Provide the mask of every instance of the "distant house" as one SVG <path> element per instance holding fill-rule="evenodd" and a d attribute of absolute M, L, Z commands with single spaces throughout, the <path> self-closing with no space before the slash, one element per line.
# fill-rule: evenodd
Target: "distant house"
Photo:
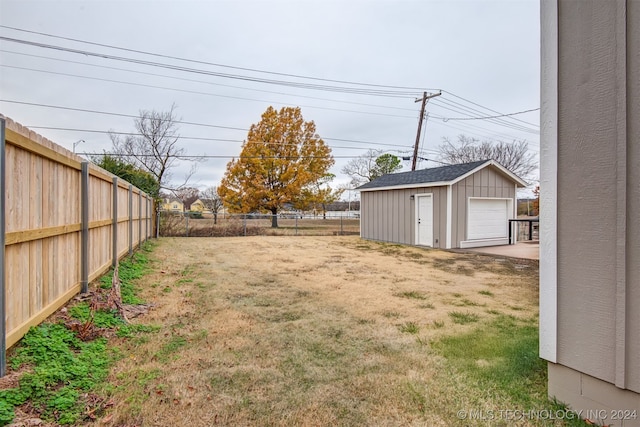
<path fill-rule="evenodd" d="M 508 220 L 516 217 L 516 188 L 527 186 L 524 181 L 493 160 L 487 160 L 400 173 L 385 175 L 358 188 L 360 192 L 361 237 L 365 239 L 439 248 L 462 248 L 509 244 Z"/>
<path fill-rule="evenodd" d="M 176 212 L 180 213 L 183 212 L 184 206 L 182 202 L 178 198 L 172 197 L 166 197 L 162 199 L 161 210 L 166 211 L 172 212 Z"/>
<path fill-rule="evenodd" d="M 207 213 L 211 213 L 211 210 L 207 208 L 206 199 L 204 200 L 199 198 L 191 204 L 190 210 L 194 212 Z"/>
<path fill-rule="evenodd" d="M 548 362 L 548 393 L 597 425 L 640 426 L 640 52 L 640 1 L 604 1 L 542 0 L 541 5 L 541 68 L 540 297 L 540 356 Z"/>

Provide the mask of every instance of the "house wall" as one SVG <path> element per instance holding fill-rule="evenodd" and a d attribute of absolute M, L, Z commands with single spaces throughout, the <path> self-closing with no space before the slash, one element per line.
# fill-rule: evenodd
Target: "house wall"
<path fill-rule="evenodd" d="M 361 192 L 361 237 L 365 239 L 413 245 L 415 244 L 415 200 L 411 200 L 410 195 L 427 193 L 433 195 L 434 247 L 445 247 L 446 231 L 446 187 L 432 187 L 426 188 L 393 190 L 365 191 Z"/>
<path fill-rule="evenodd" d="M 640 416 L 622 422 L 611 419 L 611 410 L 640 409 L 640 223 L 637 219 L 640 204 L 640 1 L 608 1 L 542 0 L 542 142 L 541 223 L 546 224 L 540 241 L 548 241 L 541 246 L 541 355 L 549 361 L 549 393 L 574 409 L 593 410 L 602 409 L 609 418 L 597 420 L 613 425 L 640 426 Z"/>
<path fill-rule="evenodd" d="M 467 240 L 467 215 L 468 201 L 469 197 L 484 197 L 507 198 L 515 199 L 515 185 L 513 181 L 505 177 L 500 173 L 491 167 L 487 167 L 452 185 L 452 234 L 451 239 L 453 247 L 460 247 L 460 242 Z"/>

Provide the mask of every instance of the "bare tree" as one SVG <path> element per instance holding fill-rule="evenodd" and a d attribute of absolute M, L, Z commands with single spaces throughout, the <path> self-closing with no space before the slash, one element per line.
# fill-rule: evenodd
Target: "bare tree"
<path fill-rule="evenodd" d="M 529 152 L 527 141 L 514 141 L 511 143 L 500 141 L 495 142 L 485 141 L 481 142 L 477 139 L 468 137 L 463 135 L 459 135 L 457 143 L 453 143 L 447 138 L 443 138 L 444 143 L 439 146 L 440 156 L 440 160 L 447 163 L 454 164 L 466 163 L 475 161 L 492 159 L 499 163 L 513 173 L 523 179 L 527 180 L 531 178 L 531 174 L 538 168 L 538 163 L 534 153 Z"/>
<path fill-rule="evenodd" d="M 365 154 L 351 160 L 340 171 L 351 178 L 351 184 L 355 187 L 371 181 L 385 174 L 396 172 L 402 168 L 401 162 L 399 158 L 391 154 L 385 154 L 380 150 L 369 149 Z"/>
<path fill-rule="evenodd" d="M 185 149 L 178 146 L 179 137 L 177 123 L 179 119 L 175 116 L 176 105 L 172 104 L 169 111 L 164 112 L 141 110 L 139 118 L 134 120 L 137 135 L 123 136 L 111 133 L 110 137 L 116 154 L 122 156 L 124 161 L 150 173 L 159 183 L 161 188 L 172 190 L 184 186 L 195 172 L 196 164 L 192 163 L 192 167 L 183 184 L 172 188 L 169 183 L 171 177 L 169 171 L 181 160 L 188 160 L 195 162 L 196 159 L 185 155 Z"/>
<path fill-rule="evenodd" d="M 211 210 L 214 216 L 214 224 L 217 224 L 217 218 L 219 211 L 223 208 L 223 203 L 222 199 L 218 194 L 218 190 L 216 186 L 211 186 L 202 191 L 200 200 L 207 209 Z"/>

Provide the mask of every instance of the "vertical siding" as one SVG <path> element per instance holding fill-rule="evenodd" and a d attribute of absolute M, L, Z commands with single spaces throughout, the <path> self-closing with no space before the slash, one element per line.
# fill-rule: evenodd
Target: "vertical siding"
<path fill-rule="evenodd" d="M 559 28 L 558 119 L 557 248 L 558 363 L 607 382 L 640 392 L 640 260 L 638 213 L 640 194 L 640 154 L 638 148 L 640 141 L 638 124 L 640 95 L 640 71 L 638 65 L 640 8 L 638 2 L 584 2 L 560 1 L 558 10 Z"/>
<path fill-rule="evenodd" d="M 413 194 L 429 193 L 433 195 L 434 247 L 444 247 L 446 239 L 446 187 L 437 187 L 433 188 L 406 189 L 392 190 L 370 191 L 361 193 L 361 237 L 367 239 L 411 245 L 415 244 L 415 201 L 410 198 Z"/>

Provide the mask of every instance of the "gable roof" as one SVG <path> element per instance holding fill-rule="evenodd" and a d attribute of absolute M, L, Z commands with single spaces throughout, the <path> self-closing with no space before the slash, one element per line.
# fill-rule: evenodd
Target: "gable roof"
<path fill-rule="evenodd" d="M 457 164 L 406 172 L 384 175 L 355 189 L 362 191 L 380 190 L 384 189 L 401 188 L 427 187 L 445 185 L 451 185 L 488 166 L 494 166 L 511 179 L 520 187 L 524 187 L 528 184 L 498 163 L 492 160 L 483 160 L 467 163 Z"/>

